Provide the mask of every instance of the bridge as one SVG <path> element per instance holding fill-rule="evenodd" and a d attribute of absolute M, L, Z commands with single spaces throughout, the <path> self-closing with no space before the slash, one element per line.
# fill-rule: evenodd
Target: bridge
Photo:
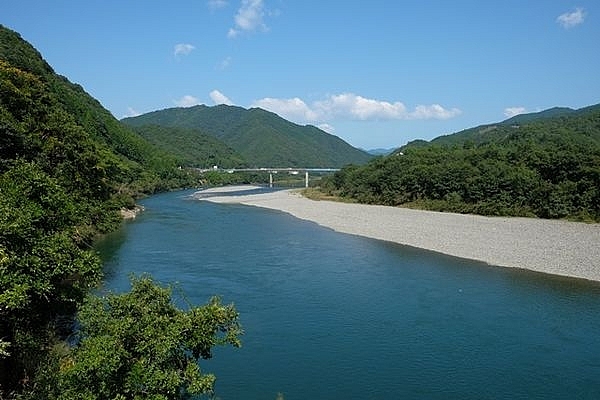
<path fill-rule="evenodd" d="M 226 169 L 215 166 L 215 167 L 208 169 L 199 169 L 200 172 L 204 172 L 213 171 L 226 173 L 247 172 L 252 172 L 269 173 L 269 186 L 273 187 L 273 174 L 281 173 L 285 172 L 291 175 L 297 175 L 301 173 L 305 173 L 305 187 L 308 187 L 309 181 L 309 173 L 330 173 L 339 171 L 339 168 L 299 168 L 295 167 L 279 168 L 234 168 Z"/>

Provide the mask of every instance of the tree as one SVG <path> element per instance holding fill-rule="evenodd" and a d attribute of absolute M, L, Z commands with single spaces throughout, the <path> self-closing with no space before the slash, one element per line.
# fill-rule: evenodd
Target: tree
<path fill-rule="evenodd" d="M 223 305 L 218 298 L 212 298 L 206 305 L 191 307 L 186 311 L 180 309 L 173 304 L 171 287 L 159 287 L 150 277 L 132 278 L 132 290 L 124 294 L 110 294 L 104 297 L 90 296 L 78 316 L 80 326 L 76 345 L 56 359 L 58 374 L 56 380 L 50 379 L 38 387 L 38 391 L 50 393 L 49 398 L 67 399 L 180 399 L 213 392 L 215 375 L 201 373 L 198 361 L 212 357 L 212 347 L 219 345 L 232 345 L 239 348 L 242 331 L 238 319 L 238 314 L 233 305 Z"/>
<path fill-rule="evenodd" d="M 91 288 L 96 287 L 102 276 L 102 263 L 91 247 L 95 235 L 116 229 L 121 221 L 119 209 L 134 205 L 134 196 L 171 188 L 191 186 L 197 182 L 197 176 L 188 170 L 178 168 L 178 158 L 149 143 L 117 120 L 81 87 L 56 74 L 36 50 L 16 33 L 0 25 L 0 399 L 21 397 L 46 378 L 58 382 L 57 374 L 46 365 L 52 349 L 70 349 L 61 341 L 72 332 L 74 315 Z M 82 350 L 78 348 L 66 353 L 75 358 Z M 43 397 L 39 390 L 34 398 Z"/>
<path fill-rule="evenodd" d="M 75 205 L 62 187 L 35 164 L 24 162 L 16 162 L 13 167 L 0 176 L 0 339 L 0 398 L 3 391 L 14 386 L 17 381 L 26 381 L 33 374 L 45 352 L 47 342 L 52 334 L 50 325 L 55 323 L 57 317 L 72 314 L 89 289 L 99 281 L 101 270 L 99 259 L 93 252 L 77 245 L 75 224 L 76 218 Z"/>
<path fill-rule="evenodd" d="M 362 166 L 346 166 L 321 183 L 321 187 L 326 193 L 366 203 L 374 203 L 393 206 L 401 205 L 435 210 L 488 215 L 534 216 L 545 218 L 566 218 L 600 222 L 600 104 L 563 117 L 539 119 L 518 125 L 502 124 L 475 128 L 435 139 L 431 143 L 419 142 L 405 146 L 389 156 L 377 158 Z"/>

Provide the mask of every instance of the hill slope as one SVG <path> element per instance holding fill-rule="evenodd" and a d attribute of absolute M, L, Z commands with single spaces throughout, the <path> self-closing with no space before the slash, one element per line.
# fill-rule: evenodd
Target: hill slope
<path fill-rule="evenodd" d="M 542 120 L 552 118 L 567 116 L 575 112 L 573 109 L 565 107 L 554 107 L 549 109 L 538 112 L 519 114 L 501 122 L 500 124 L 507 125 L 523 124 Z"/>
<path fill-rule="evenodd" d="M 363 167 L 344 168 L 324 185 L 330 193 L 352 198 L 364 202 L 391 205 L 404 205 L 443 211 L 497 215 L 536 216 L 546 218 L 569 218 L 600 221 L 600 104 L 575 111 L 548 112 L 519 119 L 524 123 L 516 124 L 514 118 L 511 122 L 478 127 L 435 139 L 430 142 L 416 141 L 403 147 L 390 156 L 374 160 Z"/>
<path fill-rule="evenodd" d="M 146 125 L 138 127 L 132 127 L 134 131 L 154 145 L 175 155 L 181 160 L 182 164 L 189 167 L 206 168 L 210 168 L 215 165 L 226 168 L 230 168 L 238 166 L 245 166 L 244 158 L 234 150 L 215 137 L 196 130 L 184 128 L 173 128 L 156 125 Z"/>
<path fill-rule="evenodd" d="M 0 25 L 0 398 L 8 398 L 9 393 L 23 389 L 20 385 L 31 380 L 56 342 L 60 329 L 71 329 L 70 323 L 56 323 L 62 318 L 72 316 L 78 304 L 98 282 L 102 274 L 102 266 L 91 244 L 96 234 L 116 229 L 121 221 L 119 208 L 133 206 L 133 196 L 141 191 L 151 192 L 184 182 L 188 179 L 187 171 L 178 171 L 176 158 L 156 148 L 115 118 L 79 86 L 56 74 L 35 48 L 21 38 L 19 34 Z"/>
<path fill-rule="evenodd" d="M 104 158 L 111 159 L 112 167 L 110 174 L 110 180 L 113 184 L 134 186 L 139 190 L 152 192 L 164 188 L 164 182 L 173 175 L 173 170 L 179 162 L 177 158 L 151 144 L 127 126 L 121 123 L 95 99 L 88 94 L 81 86 L 70 82 L 67 78 L 56 74 L 35 48 L 21 38 L 19 34 L 0 25 L 0 58 L 9 66 L 31 74 L 39 81 L 40 88 L 52 98 L 52 106 L 65 112 L 85 133 L 86 140 L 92 141 Z M 8 92 L 2 95 L 9 96 Z"/>
<path fill-rule="evenodd" d="M 214 136 L 238 152 L 246 161 L 249 166 L 286 167 L 290 166 L 307 167 L 340 167 L 347 164 L 361 164 L 366 162 L 372 157 L 367 153 L 351 146 L 339 138 L 312 126 L 301 126 L 290 122 L 270 112 L 257 108 L 247 110 L 241 107 L 221 105 L 212 107 L 200 105 L 187 108 L 174 108 L 152 112 L 136 117 L 123 119 L 122 122 L 132 126 L 155 125 L 199 130 Z"/>
<path fill-rule="evenodd" d="M 564 107 L 556 107 L 534 113 L 520 114 L 500 122 L 482 125 L 473 128 L 469 128 L 455 133 L 438 137 L 431 140 L 429 143 L 439 145 L 456 145 L 471 142 L 475 144 L 493 141 L 497 141 L 502 138 L 506 138 L 522 125 L 533 123 L 542 123 L 549 120 L 569 117 L 592 111 L 596 108 L 600 108 L 600 104 L 576 110 Z"/>

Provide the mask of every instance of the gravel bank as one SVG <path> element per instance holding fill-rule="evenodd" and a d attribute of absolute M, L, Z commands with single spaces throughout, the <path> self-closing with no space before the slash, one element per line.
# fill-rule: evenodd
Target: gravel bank
<path fill-rule="evenodd" d="M 223 188 L 200 191 L 199 199 L 220 203 L 235 203 L 284 211 L 300 219 L 309 220 L 337 231 L 401 244 L 434 251 L 458 257 L 482 261 L 491 265 L 521 268 L 546 273 L 600 281 L 600 224 L 587 224 L 573 222 L 524 218 L 505 218 L 433 212 L 393 207 L 342 203 L 327 201 L 315 201 L 302 197 L 299 193 L 289 190 L 262 194 L 218 196 Z M 247 186 L 228 188 L 229 192 L 248 190 Z M 217 192 L 212 198 L 211 191 Z"/>

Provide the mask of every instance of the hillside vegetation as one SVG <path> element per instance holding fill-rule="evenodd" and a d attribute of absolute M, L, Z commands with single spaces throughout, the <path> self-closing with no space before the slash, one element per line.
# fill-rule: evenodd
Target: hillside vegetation
<path fill-rule="evenodd" d="M 178 158 L 157 148 L 117 120 L 79 86 L 56 74 L 36 50 L 16 33 L 0 25 L 0 399 L 35 388 L 40 370 L 64 335 L 72 334 L 72 316 L 91 288 L 97 285 L 102 275 L 102 265 L 90 245 L 96 235 L 115 229 L 121 223 L 120 208 L 133 206 L 135 196 L 192 183 L 195 177 L 176 167 L 181 164 Z M 53 375 L 46 371 L 45 378 Z"/>
<path fill-rule="evenodd" d="M 177 156 L 183 165 L 187 167 L 204 168 L 210 168 L 215 165 L 220 167 L 227 168 L 246 166 L 244 159 L 239 153 L 216 138 L 215 137 L 197 130 L 177 127 L 173 128 L 156 125 L 146 125 L 138 127 L 132 129 L 149 142 L 170 153 Z"/>
<path fill-rule="evenodd" d="M 408 144 L 389 156 L 378 158 L 361 167 L 354 166 L 346 167 L 324 182 L 322 189 L 329 194 L 353 199 L 360 202 L 423 208 L 432 210 L 507 216 L 535 216 L 545 218 L 568 218 L 590 221 L 600 221 L 600 105 L 577 110 L 560 109 L 534 115 L 527 115 L 500 123 L 478 127 L 435 139 L 430 142 L 418 141 Z"/>
<path fill-rule="evenodd" d="M 174 155 L 166 152 L 152 144 L 113 117 L 98 101 L 85 92 L 82 87 L 55 73 L 35 48 L 25 41 L 16 33 L 0 25 L 0 60 L 4 61 L 6 67 L 11 67 L 29 75 L 28 81 L 22 79 L 12 83 L 3 85 L 3 101 L 12 103 L 12 109 L 4 111 L 3 120 L 20 106 L 20 118 L 29 124 L 20 128 L 19 135 L 27 135 L 38 130 L 33 124 L 41 125 L 41 121 L 35 121 L 36 113 L 51 113 L 57 110 L 68 116 L 72 123 L 81 131 L 82 139 L 75 142 L 93 143 L 97 155 L 106 165 L 107 184 L 120 187 L 121 192 L 127 190 L 132 196 L 142 192 L 149 193 L 180 186 L 188 177 L 176 168 L 182 162 Z M 7 159 L 22 157 L 20 153 L 12 153 L 7 149 L 2 158 Z M 62 142 L 69 142 L 68 138 L 58 135 L 56 139 Z M 15 104 L 20 97 L 23 104 Z M 35 149 L 31 149 L 31 153 L 35 153 Z M 12 132 L 12 136 L 19 134 Z"/>
<path fill-rule="evenodd" d="M 538 112 L 517 115 L 498 123 L 488 124 L 466 129 L 459 132 L 448 135 L 439 136 L 431 140 L 430 144 L 449 145 L 461 144 L 467 142 L 472 142 L 476 144 L 492 141 L 498 141 L 501 137 L 505 137 L 514 132 L 514 129 L 532 122 L 539 122 L 557 118 L 577 115 L 589 111 L 587 107 L 580 110 L 575 110 L 563 107 L 555 107 L 550 109 Z M 423 141 L 423 143 L 428 144 L 428 142 Z"/>
<path fill-rule="evenodd" d="M 156 135 L 151 139 L 154 143 L 168 141 L 172 148 L 182 148 L 183 143 L 194 142 L 200 133 L 211 135 L 238 153 L 243 159 L 242 164 L 232 166 L 269 167 L 341 167 L 348 164 L 363 164 L 373 157 L 367 153 L 353 147 L 338 137 L 327 133 L 313 126 L 301 126 L 290 122 L 272 113 L 259 108 L 246 109 L 234 106 L 220 105 L 212 107 L 200 105 L 187 108 L 174 108 L 151 112 L 143 115 L 121 120 L 126 124 L 137 127 L 152 125 L 173 128 L 185 128 L 187 131 L 180 131 L 176 134 L 171 134 L 165 129 L 163 139 Z"/>

